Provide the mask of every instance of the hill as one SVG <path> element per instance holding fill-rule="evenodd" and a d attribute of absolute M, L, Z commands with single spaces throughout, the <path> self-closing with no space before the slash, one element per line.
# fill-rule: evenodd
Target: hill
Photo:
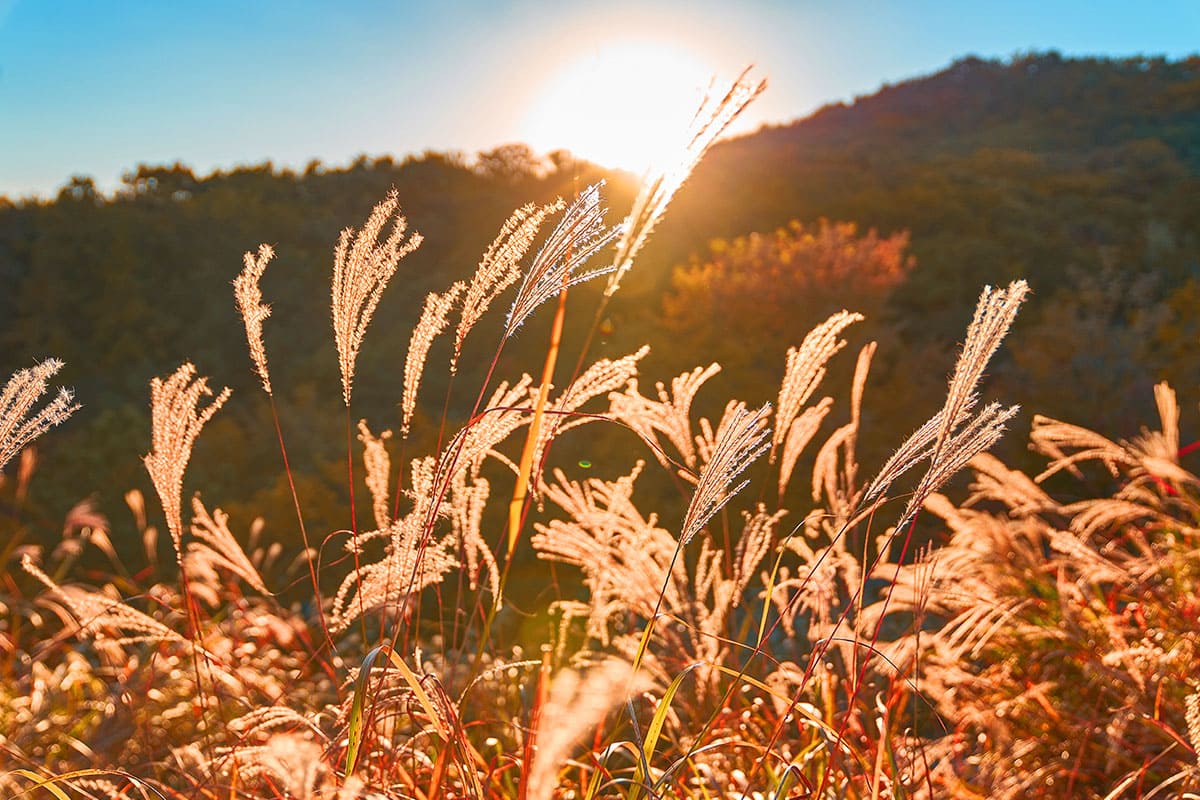
<path fill-rule="evenodd" d="M 888 87 L 848 105 L 832 105 L 805 119 L 727 143 L 711 153 L 677 203 L 664 230 L 663 262 L 680 263 L 693 256 L 698 236 L 737 237 L 749 231 L 771 231 L 793 220 L 849 220 L 884 233 L 907 231 L 916 266 L 888 298 L 881 323 L 913 353 L 940 353 L 943 374 L 965 313 L 984 284 L 1001 285 L 1017 277 L 1027 278 L 1036 293 L 1014 333 L 1009 357 L 996 373 L 997 390 L 1042 414 L 1073 414 L 1107 430 L 1136 433 L 1134 420 L 1147 418 L 1148 385 L 1163 377 L 1191 386 L 1200 377 L 1192 349 L 1199 333 L 1192 314 L 1200 265 L 1200 57 L 1174 62 L 1157 59 L 1068 59 L 1049 52 L 1002 62 L 965 58 L 936 74 Z M 793 316 L 806 317 L 803 297 L 792 306 Z M 661 277 L 656 289 L 669 289 L 668 278 Z"/>

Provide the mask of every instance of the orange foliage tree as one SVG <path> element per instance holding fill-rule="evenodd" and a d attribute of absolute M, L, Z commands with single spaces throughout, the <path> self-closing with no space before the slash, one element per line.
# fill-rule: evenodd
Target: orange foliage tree
<path fill-rule="evenodd" d="M 731 240 L 716 239 L 709 244 L 709 254 L 675 270 L 670 291 L 662 303 L 665 327 L 684 338 L 693 353 L 700 347 L 729 371 L 754 373 L 754 364 L 775 365 L 776 360 L 809 329 L 848 302 L 871 318 L 876 317 L 892 288 L 902 281 L 916 263 L 908 253 L 909 235 L 904 231 L 882 236 L 872 229 L 860 236 L 856 223 L 821 220 L 813 226 L 794 221 L 770 233 L 754 233 Z"/>

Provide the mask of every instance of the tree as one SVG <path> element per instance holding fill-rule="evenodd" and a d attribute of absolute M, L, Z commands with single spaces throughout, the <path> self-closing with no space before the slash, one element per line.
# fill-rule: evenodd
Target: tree
<path fill-rule="evenodd" d="M 795 220 L 773 232 L 710 242 L 708 255 L 674 271 L 671 293 L 664 299 L 664 324 L 695 352 L 702 352 L 735 371 L 754 370 L 755 364 L 774 371 L 789 346 L 798 344 L 801 336 L 833 312 L 846 307 L 872 317 L 880 310 L 890 290 L 907 276 L 915 260 L 905 252 L 909 241 L 907 231 L 881 237 L 874 229 L 860 236 L 855 223 L 821 221 L 809 227 Z"/>
<path fill-rule="evenodd" d="M 478 154 L 476 161 L 476 170 L 486 177 L 497 179 L 512 183 L 541 176 L 546 170 L 545 159 L 535 153 L 527 144 L 506 144 Z"/>

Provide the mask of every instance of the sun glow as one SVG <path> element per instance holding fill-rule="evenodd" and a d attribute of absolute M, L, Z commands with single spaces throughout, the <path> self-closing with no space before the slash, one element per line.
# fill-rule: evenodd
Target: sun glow
<path fill-rule="evenodd" d="M 523 138 L 538 151 L 565 149 L 586 160 L 639 173 L 659 160 L 677 153 L 695 109 L 711 77 L 711 70 L 688 51 L 664 42 L 647 40 L 626 40 L 606 45 L 556 71 L 532 106 L 526 118 Z"/>

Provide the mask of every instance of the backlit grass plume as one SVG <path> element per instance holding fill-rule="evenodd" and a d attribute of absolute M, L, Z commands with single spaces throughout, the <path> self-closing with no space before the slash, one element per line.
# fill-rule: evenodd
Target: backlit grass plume
<path fill-rule="evenodd" d="M 775 460 L 777 450 L 784 442 L 798 414 L 824 378 L 828 361 L 845 346 L 846 340 L 838 338 L 841 331 L 850 325 L 863 319 L 863 315 L 843 310 L 834 314 L 807 334 L 799 347 L 789 348 L 786 359 L 785 377 L 781 384 L 776 415 L 776 426 L 772 442 L 771 461 Z"/>
<path fill-rule="evenodd" d="M 1028 291 L 1026 281 L 1018 280 L 1005 289 L 985 288 L 980 298 L 964 344 L 951 379 L 943 408 L 907 439 L 886 463 L 865 491 L 864 500 L 869 502 L 880 496 L 902 474 L 928 458 L 929 466 L 909 501 L 898 525 L 906 524 L 920 508 L 926 499 L 977 454 L 989 449 L 1000 437 L 1006 424 L 1020 409 L 1016 406 L 1005 408 L 993 402 L 971 417 L 978 400 L 977 388 L 986 367 L 1010 327 Z"/>
<path fill-rule="evenodd" d="M 261 244 L 256 255 L 250 252 L 244 254 L 244 267 L 233 283 L 236 304 L 245 326 L 250 354 L 265 392 L 270 396 L 272 393 L 265 349 L 262 336 L 262 324 L 271 314 L 270 306 L 263 303 L 259 283 L 267 265 L 275 255 L 273 250 L 268 244 Z"/>
<path fill-rule="evenodd" d="M 623 232 L 618 242 L 613 271 L 606 286 L 605 295 L 610 296 L 618 290 L 622 278 L 629 270 L 674 196 L 714 142 L 766 87 L 766 81 L 749 79 L 747 70 L 729 85 L 720 85 L 714 80 L 702 101 L 684 138 L 684 143 L 674 159 L 652 168 L 643 178 L 642 187 L 626 220 Z"/>
<path fill-rule="evenodd" d="M 177 557 L 182 565 L 183 551 L 182 543 L 183 527 L 181 513 L 183 480 L 195 440 L 204 426 L 228 399 L 232 390 L 225 388 L 202 408 L 200 404 L 204 397 L 213 395 L 205 377 L 197 378 L 195 366 L 187 361 L 166 379 L 156 377 L 151 382 L 152 450 L 143 460 L 163 507 Z"/>
<path fill-rule="evenodd" d="M 399 213 L 398 193 L 393 189 L 382 202 L 377 205 L 360 231 L 349 228 L 343 229 L 335 250 L 332 286 L 332 309 L 333 327 L 341 371 L 344 403 L 349 406 L 356 360 L 364 335 L 383 292 L 402 258 L 417 249 L 422 241 L 421 234 L 414 232 L 406 241 L 407 219 Z M 379 237 L 394 214 L 392 229 L 381 243 Z"/>
<path fill-rule="evenodd" d="M 0 394 L 0 470 L 29 443 L 50 428 L 61 423 L 81 407 L 73 401 L 71 390 L 61 388 L 53 400 L 36 413 L 29 415 L 33 405 L 46 391 L 48 379 L 58 372 L 64 364 L 56 359 L 47 359 L 36 366 L 16 372 L 10 379 Z"/>
<path fill-rule="evenodd" d="M 521 278 L 520 261 L 532 244 L 543 222 L 548 215 L 561 211 L 566 205 L 560 198 L 552 203 L 540 206 L 531 203 L 513 212 L 483 256 L 471 281 L 467 287 L 462 306 L 460 319 L 455 332 L 454 352 L 450 365 L 451 373 L 456 372 L 461 349 L 470 330 L 483 315 L 496 297 Z"/>
<path fill-rule="evenodd" d="M 56 599 L 69 610 L 79 627 L 78 633 L 92 636 L 103 632 L 118 633 L 117 644 L 125 644 L 147 641 L 181 643 L 186 641 L 182 636 L 155 619 L 103 593 L 70 586 L 64 587 L 57 584 L 26 555 L 21 560 L 22 568 L 45 586 Z"/>
<path fill-rule="evenodd" d="M 769 403 L 751 413 L 741 402 L 730 406 L 719 424 L 705 466 L 701 469 L 695 492 L 687 512 L 680 536 L 681 543 L 686 545 L 729 500 L 746 486 L 748 479 L 732 487 L 733 481 L 755 460 L 767 450 L 770 430 L 765 423 L 770 411 Z"/>
<path fill-rule="evenodd" d="M 621 232 L 621 227 L 606 228 L 604 220 L 605 209 L 602 205 L 601 189 L 603 185 L 603 180 L 584 189 L 576 200 L 567 208 L 555 229 L 539 251 L 525 276 L 506 321 L 504 336 L 509 337 L 540 304 L 557 295 L 563 289 L 612 271 L 613 267 L 599 268 L 581 273 L 577 273 L 596 253 L 615 239 Z"/>
<path fill-rule="evenodd" d="M 434 340 L 445 328 L 448 322 L 448 316 L 457 300 L 466 288 L 465 284 L 456 281 L 446 292 L 427 294 L 422 314 L 411 336 L 404 369 L 404 388 L 402 402 L 402 435 L 407 436 L 416 407 L 417 393 L 429 350 Z"/>

